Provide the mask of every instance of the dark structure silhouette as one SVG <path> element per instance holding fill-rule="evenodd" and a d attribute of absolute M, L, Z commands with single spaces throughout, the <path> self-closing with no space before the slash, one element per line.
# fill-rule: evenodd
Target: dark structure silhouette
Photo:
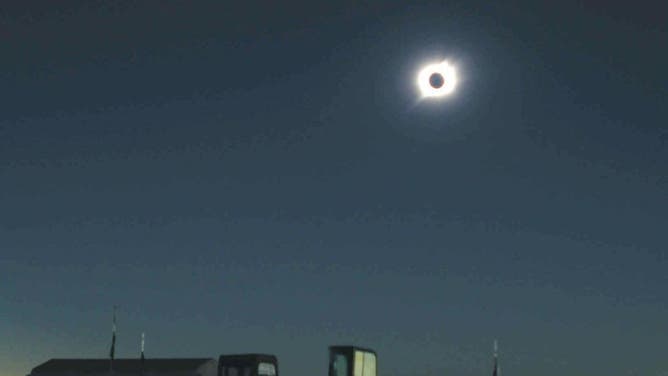
<path fill-rule="evenodd" d="M 144 357 L 142 351 L 139 358 L 131 359 L 113 359 L 113 368 L 109 368 L 109 359 L 52 359 L 34 368 L 28 376 L 190 376 L 279 376 L 278 360 L 275 355 L 257 353 L 232 355 L 221 355 L 217 360 L 213 358 L 192 358 L 148 359 Z M 373 350 L 352 346 L 330 346 L 329 351 L 329 376 L 376 376 L 376 354 Z"/>
<path fill-rule="evenodd" d="M 143 374 L 147 376 L 153 375 L 176 376 L 215 376 L 217 368 L 216 360 L 212 358 L 187 358 L 165 359 L 143 359 L 113 359 L 113 369 L 109 370 L 109 359 L 52 359 L 34 368 L 28 376 L 73 376 L 84 375 L 88 376 L 130 375 L 139 375 Z"/>

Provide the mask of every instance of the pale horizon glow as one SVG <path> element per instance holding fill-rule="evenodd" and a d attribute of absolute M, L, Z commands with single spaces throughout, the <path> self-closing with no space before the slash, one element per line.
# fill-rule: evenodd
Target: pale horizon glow
<path fill-rule="evenodd" d="M 457 80 L 455 68 L 446 60 L 439 63 L 430 64 L 421 69 L 418 75 L 417 84 L 423 98 L 430 97 L 442 97 L 451 94 L 454 90 L 456 86 Z M 438 73 L 442 75 L 444 81 L 442 86 L 439 88 L 432 87 L 429 81 L 430 76 L 435 73 Z"/>

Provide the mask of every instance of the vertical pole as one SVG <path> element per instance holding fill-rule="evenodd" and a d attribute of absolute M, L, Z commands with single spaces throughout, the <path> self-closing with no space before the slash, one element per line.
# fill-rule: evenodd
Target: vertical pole
<path fill-rule="evenodd" d="M 110 350 L 110 371 L 113 372 L 113 363 L 115 355 L 116 330 L 116 312 L 117 306 L 114 305 L 113 308 L 112 330 L 112 340 Z"/>

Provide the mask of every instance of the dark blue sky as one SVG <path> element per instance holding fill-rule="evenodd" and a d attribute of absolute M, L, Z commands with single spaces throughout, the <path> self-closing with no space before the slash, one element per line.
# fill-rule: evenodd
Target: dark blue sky
<path fill-rule="evenodd" d="M 492 339 L 500 340 L 502 372 L 507 375 L 668 375 L 665 344 L 668 340 L 668 209 L 668 67 L 666 9 L 635 3 L 624 6 L 508 4 L 393 4 L 347 7 L 338 5 L 232 6 L 214 2 L 72 2 L 0 6 L 0 335 L 0 375 L 19 376 L 51 357 L 105 357 L 109 350 L 111 306 L 119 304 L 118 357 L 138 356 L 140 332 L 146 331 L 148 357 L 216 356 L 221 353 L 255 351 L 278 354 L 284 375 L 302 376 L 326 373 L 326 345 L 352 342 L 378 350 L 380 376 L 489 375 Z M 448 57 L 458 67 L 462 82 L 454 96 L 442 102 L 418 102 L 414 79 L 421 64 Z"/>

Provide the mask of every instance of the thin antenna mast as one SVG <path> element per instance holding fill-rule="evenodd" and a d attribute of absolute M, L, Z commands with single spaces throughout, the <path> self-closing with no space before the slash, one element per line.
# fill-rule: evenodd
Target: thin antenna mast
<path fill-rule="evenodd" d="M 117 307 L 115 304 L 113 307 L 112 329 L 112 339 L 111 343 L 109 357 L 110 355 L 110 370 L 113 371 L 113 362 L 115 355 L 116 330 L 117 329 L 116 324 L 116 313 Z"/>

